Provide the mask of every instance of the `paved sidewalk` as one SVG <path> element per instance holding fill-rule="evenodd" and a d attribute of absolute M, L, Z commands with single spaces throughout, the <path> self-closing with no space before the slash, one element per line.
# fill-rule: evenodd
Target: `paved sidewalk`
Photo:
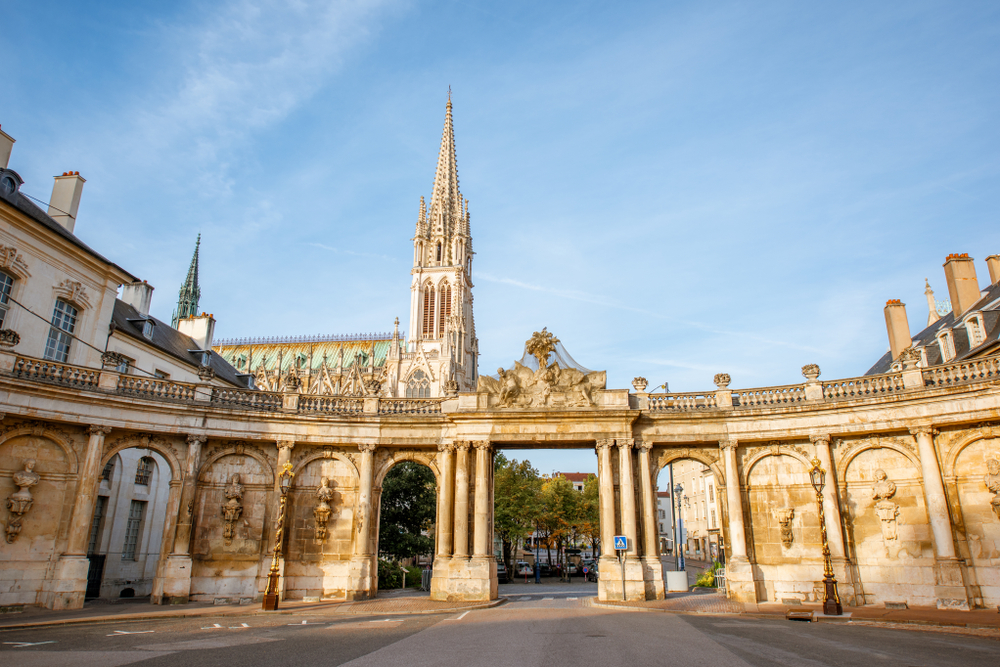
<path fill-rule="evenodd" d="M 131 603 L 111 604 L 97 602 L 88 603 L 80 610 L 56 611 L 28 607 L 22 612 L 0 614 L 0 631 L 8 629 L 86 623 L 94 623 L 177 618 L 268 615 L 273 614 L 417 614 L 442 613 L 494 606 L 506 602 L 503 598 L 488 602 L 450 602 L 430 600 L 429 594 L 415 591 L 384 591 L 377 599 L 353 601 L 339 600 L 325 600 L 317 602 L 282 601 L 277 612 L 262 611 L 260 601 L 248 605 L 199 603 L 162 606 L 145 603 Z"/>

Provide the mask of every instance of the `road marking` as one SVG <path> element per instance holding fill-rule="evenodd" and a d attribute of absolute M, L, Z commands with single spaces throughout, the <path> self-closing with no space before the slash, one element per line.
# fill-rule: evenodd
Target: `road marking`
<path fill-rule="evenodd" d="M 125 631 L 117 630 L 113 633 L 115 634 L 105 635 L 110 637 L 127 635 L 138 634 L 142 634 L 153 633 L 156 631 Z"/>
<path fill-rule="evenodd" d="M 381 619 L 379 620 L 373 620 L 368 622 L 373 623 L 390 623 L 394 622 L 398 623 L 403 621 L 400 619 Z"/>
<path fill-rule="evenodd" d="M 578 600 L 578 598 L 576 597 L 568 597 L 567 600 Z"/>
<path fill-rule="evenodd" d="M 229 626 L 229 629 L 239 629 L 247 628 L 251 627 L 246 623 L 242 623 L 241 626 Z"/>
<path fill-rule="evenodd" d="M 544 597 L 543 596 L 542 601 L 550 601 L 555 599 L 552 597 Z"/>
<path fill-rule="evenodd" d="M 304 620 L 300 623 L 296 624 L 287 624 L 287 625 L 292 626 L 296 626 L 315 625 L 319 625 L 322 623 L 309 623 L 308 621 Z"/>
<path fill-rule="evenodd" d="M 456 621 L 460 620 L 466 616 L 471 610 L 463 613 L 457 617 L 444 619 L 444 620 L 449 621 Z"/>
<path fill-rule="evenodd" d="M 25 647 L 41 645 L 46 644 L 57 643 L 53 640 L 48 641 L 36 642 L 2 642 L 7 645 L 12 645 L 16 648 L 21 648 Z"/>
<path fill-rule="evenodd" d="M 204 630 L 209 629 L 222 629 L 222 626 L 217 623 L 207 627 L 200 628 Z"/>

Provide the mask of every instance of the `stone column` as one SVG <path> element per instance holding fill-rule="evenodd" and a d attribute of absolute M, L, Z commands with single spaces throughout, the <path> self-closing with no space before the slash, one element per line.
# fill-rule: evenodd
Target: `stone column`
<path fill-rule="evenodd" d="M 822 494 L 826 528 L 832 560 L 844 560 L 846 555 L 840 508 L 838 498 L 838 482 L 833 464 L 831 450 L 831 439 L 829 435 L 815 435 L 810 437 L 815 447 L 816 457 L 820 463 L 820 467 L 826 471 L 826 481 Z"/>
<path fill-rule="evenodd" d="M 737 462 L 737 440 L 733 439 L 720 440 L 725 467 L 727 512 L 729 520 L 729 538 L 731 554 L 726 566 L 728 596 L 743 603 L 756 603 L 756 591 L 751 564 L 747 556 L 746 539 L 743 514 L 741 488 Z"/>
<path fill-rule="evenodd" d="M 637 440 L 636 445 L 638 450 L 639 466 L 639 486 L 642 502 L 643 552 L 643 557 L 659 559 L 657 521 L 654 487 L 651 474 L 650 453 L 652 444 Z"/>
<path fill-rule="evenodd" d="M 188 555 L 190 551 L 190 544 L 192 527 L 193 509 L 201 449 L 208 438 L 204 435 L 189 435 L 187 439 L 188 451 L 182 485 L 180 504 L 177 521 L 177 526 L 172 553 L 179 555 Z"/>
<path fill-rule="evenodd" d="M 596 447 L 598 456 L 600 516 L 601 528 L 601 557 L 613 557 L 613 538 L 616 529 L 615 514 L 615 504 L 611 450 L 613 440 L 598 440 Z"/>
<path fill-rule="evenodd" d="M 374 464 L 374 455 L 377 445 L 368 443 L 358 445 L 361 453 L 359 471 L 360 478 L 357 505 L 357 533 L 355 541 L 354 554 L 358 556 L 372 556 L 370 536 L 372 532 L 371 520 L 374 515 L 373 506 Z"/>
<path fill-rule="evenodd" d="M 934 430 L 930 425 L 913 427 L 908 430 L 916 439 L 921 464 L 922 478 L 928 517 L 933 535 L 936 559 L 936 583 L 935 590 L 938 608 L 948 608 L 969 609 L 968 599 L 960 560 L 956 556 L 951 520 L 934 442 Z"/>
<path fill-rule="evenodd" d="M 42 602 L 45 607 L 52 609 L 82 609 L 86 590 L 89 562 L 86 551 L 99 482 L 100 463 L 106 435 L 111 431 L 110 427 L 94 425 L 88 428 L 89 438 L 83 464 L 80 468 L 69 528 L 66 552 L 61 556 L 51 577 L 43 583 Z"/>
<path fill-rule="evenodd" d="M 289 440 L 280 440 L 276 442 L 278 452 L 273 496 L 275 500 L 271 517 L 277 517 L 281 495 L 280 488 L 280 474 L 285 464 L 290 462 L 293 450 L 295 446 L 295 441 Z M 285 595 L 287 580 L 284 575 L 285 559 L 285 549 L 283 543 L 279 559 L 279 594 L 281 599 L 285 599 Z M 288 513 L 291 507 L 286 499 L 286 504 L 283 531 L 283 542 L 287 542 L 285 538 L 289 535 L 293 519 Z M 266 577 L 271 562 L 262 563 L 268 568 L 262 568 L 262 583 L 266 584 Z M 273 549 L 277 535 L 277 524 L 273 528 L 271 543 Z M 296 400 L 299 395 L 295 394 Z"/>
<path fill-rule="evenodd" d="M 628 538 L 629 548 L 626 554 L 627 558 L 633 559 L 638 557 L 637 532 L 637 525 L 634 476 L 633 475 L 631 450 L 634 444 L 634 440 L 629 438 L 615 440 L 619 450 L 619 490 L 621 501 L 622 532 Z"/>
<path fill-rule="evenodd" d="M 437 558 L 448 558 L 452 555 L 453 538 L 454 480 L 454 444 L 449 443 L 439 445 L 439 456 L 442 484 L 438 491 L 440 500 L 437 521 L 438 543 Z"/>
<path fill-rule="evenodd" d="M 468 545 L 469 485 L 468 454 L 471 442 L 465 441 L 456 442 L 457 459 L 456 463 L 454 511 L 454 558 L 468 558 Z"/>
<path fill-rule="evenodd" d="M 489 508 L 490 492 L 491 446 L 489 441 L 477 441 L 473 443 L 476 450 L 474 526 L 473 556 L 478 557 L 486 557 L 490 555 L 490 550 L 488 542 L 490 513 Z"/>

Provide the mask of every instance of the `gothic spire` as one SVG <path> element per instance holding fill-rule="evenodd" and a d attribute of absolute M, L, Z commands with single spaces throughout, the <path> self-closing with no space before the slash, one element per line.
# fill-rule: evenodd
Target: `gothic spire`
<path fill-rule="evenodd" d="M 176 329 L 180 319 L 198 314 L 198 310 L 200 295 L 200 289 L 198 281 L 199 263 L 200 233 L 197 238 L 196 245 L 186 278 L 180 289 L 177 307 L 172 317 L 172 327 Z"/>
<path fill-rule="evenodd" d="M 459 190 L 459 185 L 453 123 L 451 94 L 449 88 L 449 96 L 446 108 L 446 115 L 439 155 L 432 193 L 429 220 L 432 234 L 450 235 L 459 231 L 454 226 L 462 219 L 462 197 Z"/>

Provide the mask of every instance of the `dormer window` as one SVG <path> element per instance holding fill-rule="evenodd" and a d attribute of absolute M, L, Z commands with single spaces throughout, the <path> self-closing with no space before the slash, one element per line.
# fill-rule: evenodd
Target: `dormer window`
<path fill-rule="evenodd" d="M 13 203 L 15 201 L 16 195 L 23 181 L 17 173 L 8 169 L 0 168 L 0 197 L 1 197 Z"/>
<path fill-rule="evenodd" d="M 201 351 L 200 361 L 201 365 L 206 367 L 210 365 L 211 355 L 211 351 L 205 350 L 207 351 Z"/>
<path fill-rule="evenodd" d="M 307 356 L 303 353 L 299 353 L 296 358 L 296 368 L 302 370 L 300 369 L 304 369 L 308 360 Z"/>
<path fill-rule="evenodd" d="M 150 319 L 148 319 L 143 322 L 142 327 L 142 334 L 147 340 L 152 340 L 155 323 Z"/>
<path fill-rule="evenodd" d="M 977 313 L 966 320 L 965 323 L 968 333 L 970 342 L 970 348 L 974 348 L 985 342 L 985 334 L 981 315 Z"/>
<path fill-rule="evenodd" d="M 949 330 L 938 334 L 938 341 L 941 352 L 942 361 L 948 362 L 955 358 L 956 355 L 952 333 Z"/>

